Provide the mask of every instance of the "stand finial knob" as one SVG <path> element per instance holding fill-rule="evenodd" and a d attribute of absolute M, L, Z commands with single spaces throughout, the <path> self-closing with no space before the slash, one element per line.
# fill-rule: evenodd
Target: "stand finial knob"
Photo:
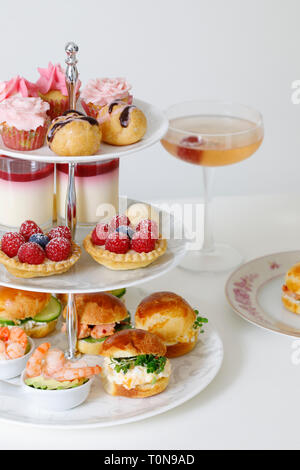
<path fill-rule="evenodd" d="M 66 71 L 66 82 L 68 91 L 69 99 L 69 108 L 76 110 L 76 86 L 78 78 L 78 71 L 76 65 L 78 61 L 76 55 L 79 50 L 78 46 L 73 42 L 68 42 L 65 47 L 65 50 L 67 55 L 66 64 L 67 64 Z"/>
<path fill-rule="evenodd" d="M 68 42 L 66 45 L 65 49 L 66 53 L 70 56 L 72 56 L 76 55 L 77 52 L 78 54 L 79 49 L 77 45 L 73 42 Z"/>

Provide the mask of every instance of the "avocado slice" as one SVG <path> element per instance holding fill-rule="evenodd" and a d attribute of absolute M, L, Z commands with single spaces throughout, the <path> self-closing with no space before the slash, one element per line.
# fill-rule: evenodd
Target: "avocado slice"
<path fill-rule="evenodd" d="M 116 324 L 115 329 L 115 331 L 119 331 L 127 329 L 131 329 L 132 328 L 131 321 L 131 315 L 129 311 L 128 312 L 128 317 L 127 317 L 121 322 Z"/>
<path fill-rule="evenodd" d="M 90 337 L 84 338 L 82 339 L 85 341 L 89 343 L 100 343 L 106 341 L 104 340 L 108 338 L 106 337 L 108 336 L 104 337 L 98 339 Z"/>
<path fill-rule="evenodd" d="M 119 298 L 123 297 L 124 296 L 126 292 L 126 288 L 121 288 L 123 289 L 117 289 L 110 291 L 111 294 Z"/>
<path fill-rule="evenodd" d="M 49 302 L 43 310 L 32 319 L 36 322 L 40 322 L 45 323 L 51 322 L 55 320 L 60 316 L 62 308 L 60 301 L 56 298 L 52 296 Z"/>
<path fill-rule="evenodd" d="M 28 378 L 25 381 L 26 385 L 27 385 L 34 388 L 44 390 L 64 390 L 77 387 L 81 385 L 82 385 L 88 381 L 88 379 L 78 379 L 71 381 L 67 381 L 61 382 L 57 381 L 54 379 L 47 379 L 42 376 L 36 376 L 38 377 Z"/>

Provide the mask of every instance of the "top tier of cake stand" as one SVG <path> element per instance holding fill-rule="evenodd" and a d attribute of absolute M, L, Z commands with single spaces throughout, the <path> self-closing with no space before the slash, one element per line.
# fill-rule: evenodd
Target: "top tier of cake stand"
<path fill-rule="evenodd" d="M 45 145 L 41 148 L 37 150 L 24 152 L 12 150 L 6 147 L 0 138 L 0 153 L 16 158 L 25 160 L 38 161 L 52 163 L 81 163 L 98 162 L 130 155 L 138 152 L 157 143 L 165 134 L 168 128 L 168 119 L 160 109 L 150 104 L 135 98 L 133 103 L 143 111 L 147 118 L 147 131 L 143 139 L 135 144 L 124 146 L 115 146 L 102 143 L 98 153 L 91 156 L 72 156 L 68 157 L 64 156 L 57 156 Z"/>

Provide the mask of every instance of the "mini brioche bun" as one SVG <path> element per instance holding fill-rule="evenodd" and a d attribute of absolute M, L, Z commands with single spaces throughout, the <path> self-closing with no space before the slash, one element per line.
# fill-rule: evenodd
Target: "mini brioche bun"
<path fill-rule="evenodd" d="M 159 337 L 147 331 L 139 329 L 126 329 L 128 330 L 123 330 L 116 333 L 105 340 L 102 347 L 102 355 L 108 357 L 124 358 L 136 356 L 144 354 L 151 354 L 159 356 L 165 356 L 166 352 L 166 347 Z"/>
<path fill-rule="evenodd" d="M 157 380 L 156 384 L 150 385 L 152 384 L 139 385 L 132 389 L 128 389 L 121 384 L 117 384 L 108 380 L 103 370 L 102 371 L 101 376 L 104 389 L 108 394 L 115 396 L 121 396 L 131 398 L 144 398 L 159 394 L 165 390 L 169 383 L 170 377 L 163 377 Z"/>
<path fill-rule="evenodd" d="M 102 342 L 93 342 L 93 343 L 85 341 L 84 339 L 81 339 L 77 341 L 77 349 L 81 354 L 96 355 L 102 355 L 102 349 L 104 341 Z"/>
<path fill-rule="evenodd" d="M 119 322 L 128 317 L 128 313 L 123 301 L 111 294 L 100 292 L 102 293 L 85 294 L 81 294 L 75 298 L 77 312 L 80 323 L 88 325 L 99 325 Z M 67 306 L 65 306 L 63 313 L 64 318 L 66 318 Z"/>
<path fill-rule="evenodd" d="M 58 319 L 52 321 L 45 324 L 45 323 L 39 325 L 38 321 L 32 328 L 28 329 L 25 330 L 26 334 L 31 337 L 34 338 L 43 338 L 47 336 L 55 330 L 58 320 Z"/>
<path fill-rule="evenodd" d="M 160 337 L 167 346 L 167 357 L 176 357 L 185 354 L 193 349 L 196 343 L 197 331 L 193 329 L 193 325 L 196 319 L 196 315 L 193 309 L 184 298 L 174 293 L 170 292 L 158 292 L 150 295 L 143 299 L 137 308 L 135 316 L 135 323 L 136 327 L 144 329 L 155 334 Z"/>
<path fill-rule="evenodd" d="M 285 308 L 295 314 L 300 314 L 300 304 L 299 300 L 298 302 L 294 299 L 293 298 L 283 294 L 282 297 L 282 301 Z"/>
<path fill-rule="evenodd" d="M 9 288 L 7 287 L 0 287 L 0 319 L 4 319 L 14 321 L 19 320 L 23 320 L 27 318 L 32 318 L 42 311 L 49 302 L 51 298 L 51 294 L 47 293 L 33 292 Z"/>
<path fill-rule="evenodd" d="M 66 293 L 62 294 L 56 294 L 57 297 L 60 301 L 63 307 L 64 307 L 67 305 L 68 301 L 68 294 L 64 294 Z M 83 296 L 87 296 L 89 294 L 75 294 L 75 300 L 79 299 Z M 113 291 L 109 291 L 103 292 L 104 291 L 100 292 L 99 293 L 99 294 L 102 293 L 112 294 L 113 296 Z M 121 296 L 123 297 L 119 297 L 120 299 L 120 300 L 124 301 L 124 295 Z"/>
<path fill-rule="evenodd" d="M 296 264 L 287 272 L 286 277 L 285 283 L 288 289 L 289 290 L 294 293 L 300 295 L 300 263 Z"/>

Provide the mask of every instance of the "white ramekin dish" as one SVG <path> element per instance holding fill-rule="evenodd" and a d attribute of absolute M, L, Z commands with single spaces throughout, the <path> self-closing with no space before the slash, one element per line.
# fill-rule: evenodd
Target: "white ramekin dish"
<path fill-rule="evenodd" d="M 76 407 L 82 404 L 87 398 L 90 392 L 91 386 L 93 382 L 93 378 L 90 379 L 84 384 L 74 388 L 63 390 L 39 390 L 26 385 L 25 381 L 27 377 L 25 370 L 24 370 L 21 376 L 21 385 L 14 385 L 7 382 L 0 382 L 0 396 L 13 396 L 18 398 L 24 402 L 28 400 L 37 407 L 52 411 L 65 411 Z"/>
<path fill-rule="evenodd" d="M 8 380 L 16 377 L 22 374 L 26 366 L 28 360 L 34 350 L 34 343 L 32 339 L 28 337 L 28 341 L 30 345 L 30 349 L 28 353 L 22 357 L 17 359 L 5 360 L 0 360 L 0 380 Z"/>

